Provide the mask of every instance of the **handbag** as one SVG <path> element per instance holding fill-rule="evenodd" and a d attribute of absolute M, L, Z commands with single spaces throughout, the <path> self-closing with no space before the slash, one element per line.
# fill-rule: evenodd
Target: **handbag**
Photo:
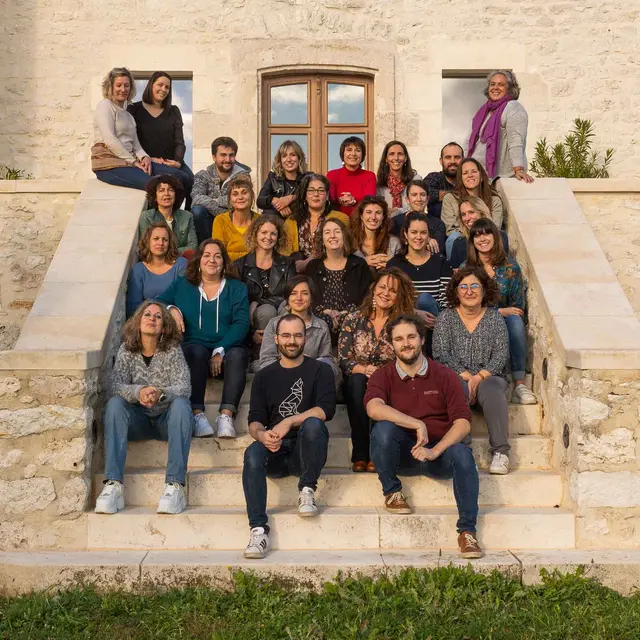
<path fill-rule="evenodd" d="M 113 152 L 105 143 L 95 143 L 91 148 L 91 167 L 94 172 L 98 171 L 124 167 L 135 166 L 130 162 L 117 156 Z"/>

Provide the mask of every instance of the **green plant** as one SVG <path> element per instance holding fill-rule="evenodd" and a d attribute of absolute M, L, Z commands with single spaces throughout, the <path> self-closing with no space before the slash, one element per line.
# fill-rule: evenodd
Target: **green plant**
<path fill-rule="evenodd" d="M 608 169 L 614 153 L 613 149 L 609 148 L 605 152 L 603 162 L 599 165 L 599 154 L 592 150 L 592 142 L 595 135 L 593 131 L 593 123 L 589 120 L 582 120 L 578 118 L 574 120 L 574 126 L 570 133 L 566 135 L 564 141 L 550 147 L 545 137 L 536 143 L 535 154 L 529 169 L 538 177 L 591 178 L 609 178 Z"/>
<path fill-rule="evenodd" d="M 24 179 L 29 180 L 34 179 L 33 175 L 21 169 L 19 169 L 5 165 L 0 165 L 0 180 L 20 180 Z"/>

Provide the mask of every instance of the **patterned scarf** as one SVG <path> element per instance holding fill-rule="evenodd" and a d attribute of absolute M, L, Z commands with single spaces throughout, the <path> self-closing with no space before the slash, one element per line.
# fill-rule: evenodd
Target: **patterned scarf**
<path fill-rule="evenodd" d="M 405 189 L 405 185 L 400 178 L 397 178 L 390 173 L 387 180 L 387 185 L 389 189 L 390 193 L 392 197 L 392 208 L 397 209 L 402 207 L 402 195 Z"/>

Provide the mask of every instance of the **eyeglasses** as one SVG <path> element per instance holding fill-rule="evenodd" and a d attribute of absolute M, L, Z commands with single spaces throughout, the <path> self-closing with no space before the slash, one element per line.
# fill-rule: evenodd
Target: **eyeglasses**
<path fill-rule="evenodd" d="M 287 333 L 279 333 L 278 336 L 284 340 L 289 340 L 292 338 L 297 341 L 304 339 L 304 334 L 300 333 L 293 334 Z"/>
<path fill-rule="evenodd" d="M 468 291 L 470 288 L 473 292 L 474 291 L 481 289 L 481 285 L 477 283 L 473 283 L 470 285 L 464 284 L 460 284 L 458 285 L 458 289 L 462 291 Z"/>
<path fill-rule="evenodd" d="M 313 188 L 309 188 L 307 191 L 308 194 L 315 195 L 325 195 L 328 191 L 324 188 L 316 188 L 318 189 Z"/>

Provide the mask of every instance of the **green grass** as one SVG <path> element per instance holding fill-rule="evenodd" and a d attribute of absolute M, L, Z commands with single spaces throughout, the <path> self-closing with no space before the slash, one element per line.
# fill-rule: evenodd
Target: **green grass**
<path fill-rule="evenodd" d="M 541 586 L 527 587 L 496 572 L 488 576 L 475 574 L 469 569 L 445 568 L 431 571 L 410 569 L 390 579 L 348 579 L 326 584 L 321 593 L 296 590 L 238 573 L 234 592 L 199 588 L 158 592 L 148 596 L 119 593 L 100 594 L 89 588 L 72 590 L 55 595 L 39 594 L 0 601 L 0 640 L 88 639 L 97 640 L 179 639 L 288 640 L 377 640 L 390 639 L 413 640 L 513 639 L 522 640 L 636 640 L 640 638 L 640 594 L 627 598 L 578 574 L 565 576 L 544 574 Z"/>

